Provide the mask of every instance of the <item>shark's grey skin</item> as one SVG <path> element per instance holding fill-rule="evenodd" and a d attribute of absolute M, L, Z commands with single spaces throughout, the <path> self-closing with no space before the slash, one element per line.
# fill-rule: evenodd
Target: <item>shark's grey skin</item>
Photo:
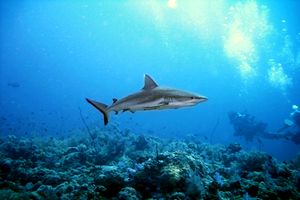
<path fill-rule="evenodd" d="M 176 89 L 159 87 L 153 80 L 149 75 L 145 75 L 144 82 L 144 86 L 141 91 L 138 92 L 125 97 L 119 100 L 113 99 L 114 103 L 110 106 L 94 101 L 90 99 L 86 98 L 87 101 L 97 109 L 104 115 L 104 122 L 105 126 L 108 122 L 109 116 L 110 111 L 114 111 L 117 113 L 120 111 L 129 111 L 133 112 L 141 110 L 141 111 L 150 110 L 171 109 L 171 108 L 175 109 L 189 106 L 193 106 L 199 103 L 207 100 L 207 97 L 198 95 L 188 92 Z"/>

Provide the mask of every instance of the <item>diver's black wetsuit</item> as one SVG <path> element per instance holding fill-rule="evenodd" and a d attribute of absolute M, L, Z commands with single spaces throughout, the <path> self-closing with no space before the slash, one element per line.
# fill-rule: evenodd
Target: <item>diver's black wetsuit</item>
<path fill-rule="evenodd" d="M 286 137 L 285 135 L 281 134 L 273 134 L 266 131 L 267 125 L 266 123 L 256 121 L 254 117 L 248 114 L 243 114 L 236 112 L 229 112 L 228 115 L 230 122 L 233 126 L 235 131 L 233 136 L 240 136 L 244 137 L 248 141 L 253 141 L 253 140 L 256 136 L 258 140 L 260 138 L 269 139 L 282 139 Z"/>

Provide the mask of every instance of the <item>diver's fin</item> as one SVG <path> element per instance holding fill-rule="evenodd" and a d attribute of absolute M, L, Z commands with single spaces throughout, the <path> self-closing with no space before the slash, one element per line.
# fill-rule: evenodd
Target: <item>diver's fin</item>
<path fill-rule="evenodd" d="M 144 87 L 141 89 L 146 90 L 152 89 L 158 87 L 157 83 L 152 79 L 149 75 L 145 74 L 144 79 Z"/>
<path fill-rule="evenodd" d="M 107 110 L 107 108 L 108 106 L 102 103 L 97 102 L 89 99 L 87 98 L 86 97 L 86 101 L 92 105 L 103 114 L 104 118 L 104 125 L 107 125 L 109 117 Z"/>
<path fill-rule="evenodd" d="M 113 103 L 117 102 L 117 99 L 115 98 L 113 98 Z"/>

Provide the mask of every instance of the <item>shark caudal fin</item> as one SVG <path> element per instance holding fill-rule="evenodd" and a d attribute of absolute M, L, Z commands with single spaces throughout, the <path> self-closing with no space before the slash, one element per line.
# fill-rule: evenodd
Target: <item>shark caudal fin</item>
<path fill-rule="evenodd" d="M 97 102 L 89 99 L 87 98 L 86 97 L 86 101 L 89 103 L 102 113 L 104 117 L 104 125 L 107 125 L 109 116 L 107 110 L 107 108 L 108 106 L 102 103 Z"/>

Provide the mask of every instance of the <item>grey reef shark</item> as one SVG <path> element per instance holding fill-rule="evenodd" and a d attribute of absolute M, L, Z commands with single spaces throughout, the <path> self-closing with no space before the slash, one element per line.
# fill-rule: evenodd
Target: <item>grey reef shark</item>
<path fill-rule="evenodd" d="M 114 111 L 117 115 L 120 110 L 121 112 L 129 111 L 133 113 L 136 111 L 161 110 L 162 109 L 175 109 L 183 107 L 192 106 L 205 101 L 209 99 L 207 97 L 180 90 L 169 88 L 159 87 L 157 83 L 148 75 L 144 75 L 144 87 L 139 91 L 135 93 L 129 95 L 123 98 L 118 100 L 114 98 L 111 106 L 86 98 L 87 102 L 89 103 L 102 113 L 104 117 L 104 125 L 108 125 L 109 116 L 109 112 Z"/>

